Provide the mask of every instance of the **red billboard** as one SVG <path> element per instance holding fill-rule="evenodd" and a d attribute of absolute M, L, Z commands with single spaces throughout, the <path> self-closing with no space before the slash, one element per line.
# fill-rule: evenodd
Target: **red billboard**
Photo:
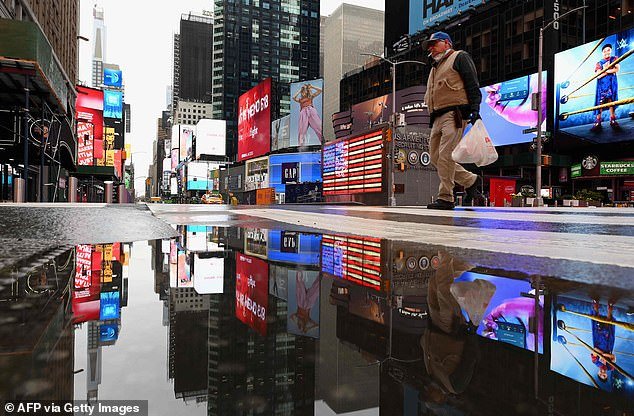
<path fill-rule="evenodd" d="M 99 159 L 103 157 L 103 91 L 81 86 L 77 86 L 76 112 L 77 126 L 78 150 L 77 165 L 94 165 L 94 159 Z"/>
<path fill-rule="evenodd" d="M 236 317 L 261 335 L 265 337 L 267 328 L 266 321 L 266 310 L 268 306 L 268 263 L 262 260 L 239 253 L 236 253 Z"/>
<path fill-rule="evenodd" d="M 270 151 L 271 113 L 271 107 L 272 103 L 271 94 L 272 78 L 268 78 L 244 94 L 239 97 L 238 141 L 238 161 L 246 160 L 263 155 Z"/>

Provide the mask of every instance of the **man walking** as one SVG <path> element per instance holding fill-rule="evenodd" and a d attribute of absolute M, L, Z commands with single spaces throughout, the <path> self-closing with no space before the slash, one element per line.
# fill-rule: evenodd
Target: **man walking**
<path fill-rule="evenodd" d="M 446 32 L 435 32 L 423 46 L 429 51 L 429 55 L 433 60 L 432 68 L 428 78 L 425 102 L 430 113 L 431 136 L 430 140 L 431 162 L 437 169 L 440 181 L 439 192 L 436 201 L 426 206 L 430 209 L 452 210 L 454 206 L 453 190 L 456 182 L 467 190 L 464 204 L 469 205 L 480 193 L 477 188 L 481 181 L 479 176 L 466 170 L 452 159 L 452 152 L 462 138 L 464 130 L 468 122 L 474 123 L 479 117 L 479 109 L 481 97 L 476 69 L 472 59 L 467 52 L 453 50 L 451 37 Z"/>

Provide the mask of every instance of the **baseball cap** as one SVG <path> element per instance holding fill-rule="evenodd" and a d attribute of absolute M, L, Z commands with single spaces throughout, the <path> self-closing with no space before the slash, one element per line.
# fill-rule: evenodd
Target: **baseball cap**
<path fill-rule="evenodd" d="M 432 43 L 438 41 L 446 40 L 450 42 L 449 43 L 453 44 L 453 43 L 450 36 L 445 32 L 443 32 L 439 31 L 432 34 L 428 39 L 423 42 L 423 48 L 426 49 L 430 43 Z"/>

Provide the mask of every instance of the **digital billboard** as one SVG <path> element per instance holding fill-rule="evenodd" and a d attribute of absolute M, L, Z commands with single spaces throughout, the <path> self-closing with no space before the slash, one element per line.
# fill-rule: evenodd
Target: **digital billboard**
<path fill-rule="evenodd" d="M 288 299 L 287 322 L 287 331 L 292 334 L 315 338 L 319 338 L 319 323 L 320 305 L 319 300 L 321 279 L 318 271 L 298 270 L 292 270 L 288 269 Z"/>
<path fill-rule="evenodd" d="M 191 271 L 191 266 L 190 261 L 191 257 L 190 253 L 183 250 L 179 250 L 177 258 L 178 270 L 178 287 L 182 288 L 193 287 L 193 283 Z"/>
<path fill-rule="evenodd" d="M 335 277 L 350 281 L 358 285 L 364 286 L 379 291 L 381 286 L 381 240 L 376 238 L 348 236 L 323 235 L 322 239 L 321 256 L 322 272 L 327 273 Z"/>
<path fill-rule="evenodd" d="M 409 0 L 409 34 L 413 34 L 417 32 L 433 26 L 441 22 L 452 18 L 468 10 L 485 3 L 485 0 L 454 0 L 450 1 L 432 0 Z"/>
<path fill-rule="evenodd" d="M 236 301 L 235 312 L 238 319 L 263 336 L 265 336 L 267 331 L 266 318 L 268 303 L 268 264 L 264 261 L 236 252 Z"/>
<path fill-rule="evenodd" d="M 267 188 L 269 187 L 269 160 L 268 156 L 263 158 L 255 159 L 246 162 L 245 167 L 246 174 L 245 177 L 245 191 Z"/>
<path fill-rule="evenodd" d="M 321 164 L 322 160 L 321 152 L 306 152 L 304 153 L 288 153 L 272 155 L 269 158 L 269 167 L 270 171 L 269 180 L 269 186 L 275 188 L 275 192 L 280 193 L 284 193 L 286 189 L 286 184 L 309 182 L 322 182 Z"/>
<path fill-rule="evenodd" d="M 100 297 L 100 315 L 99 320 L 105 320 L 116 319 L 120 317 L 120 295 L 118 291 L 112 292 L 101 292 Z"/>
<path fill-rule="evenodd" d="M 209 167 L 208 163 L 204 162 L 189 162 L 187 165 L 187 190 L 205 190 L 209 189 L 208 180 L 209 171 Z"/>
<path fill-rule="evenodd" d="M 533 74 L 481 88 L 482 100 L 480 107 L 480 114 L 492 141 L 495 146 L 532 142 L 537 133 L 522 133 L 527 129 L 534 129 L 537 124 L 537 111 L 532 110 L 531 101 L 532 94 L 537 92 L 538 80 L 537 74 Z M 542 80 L 542 131 L 545 131 L 546 124 L 547 82 L 547 75 L 545 71 Z"/>
<path fill-rule="evenodd" d="M 290 87 L 291 101 L 290 128 L 290 147 L 297 147 L 321 145 L 323 140 L 322 128 L 323 108 L 323 79 L 317 79 L 315 80 L 292 83 Z"/>
<path fill-rule="evenodd" d="M 77 165 L 93 166 L 94 158 L 93 154 L 94 148 L 94 131 L 95 127 L 92 123 L 84 121 L 77 121 Z"/>
<path fill-rule="evenodd" d="M 171 152 L 171 169 L 172 171 L 176 169 L 179 163 L 179 149 L 172 149 Z"/>
<path fill-rule="evenodd" d="M 276 230 L 269 230 L 269 236 L 268 259 L 274 261 L 313 266 L 319 266 L 320 259 L 321 235 L 304 233 L 294 231 Z"/>
<path fill-rule="evenodd" d="M 122 119 L 123 103 L 123 93 L 120 91 L 108 90 L 104 90 L 103 93 L 104 102 L 103 107 L 103 116 L 109 118 L 115 118 Z"/>
<path fill-rule="evenodd" d="M 224 287 L 224 258 L 220 257 L 201 258 L 197 252 L 194 256 L 194 289 L 199 294 L 216 294 L 223 293 Z"/>
<path fill-rule="evenodd" d="M 103 81 L 104 85 L 108 86 L 117 87 L 122 87 L 122 71 L 114 69 L 107 68 L 103 68 L 103 74 L 104 78 Z"/>
<path fill-rule="evenodd" d="M 551 370 L 589 386 L 608 392 L 634 398 L 634 319 L 631 313 L 631 307 L 625 303 L 609 301 L 598 296 L 593 299 L 584 294 L 569 294 L 555 297 L 552 310 Z"/>
<path fill-rule="evenodd" d="M 183 125 L 179 125 L 180 134 L 179 155 L 180 161 L 188 160 L 192 160 L 193 141 L 194 131 L 195 126 Z"/>
<path fill-rule="evenodd" d="M 200 119 L 196 126 L 196 159 L 200 159 L 202 155 L 226 156 L 226 121 L 222 120 Z"/>
<path fill-rule="evenodd" d="M 555 90 L 555 129 L 573 136 L 596 143 L 608 143 L 633 139 L 634 121 L 629 114 L 634 111 L 634 95 L 632 91 L 634 87 L 634 62 L 630 57 L 634 50 L 634 29 L 630 29 L 559 53 L 555 55 L 555 76 L 554 80 Z"/>
<path fill-rule="evenodd" d="M 273 121 L 271 127 L 271 150 L 274 151 L 281 149 L 290 147 L 290 120 L 291 116 L 288 115 Z"/>
<path fill-rule="evenodd" d="M 118 324 L 102 324 L 99 328 L 99 342 L 109 342 L 116 341 L 118 337 Z"/>
<path fill-rule="evenodd" d="M 493 276 L 470 272 L 465 272 L 458 278 L 453 283 L 466 282 L 473 282 L 478 279 L 484 280 L 491 283 L 495 286 L 495 291 L 484 312 L 482 321 L 478 323 L 477 334 L 485 338 L 508 343 L 527 350 L 534 351 L 534 334 L 529 331 L 529 322 L 535 320 L 535 300 L 530 297 L 522 296 L 522 293 L 530 293 L 532 289 L 529 282 L 525 281 Z M 536 321 L 538 325 L 538 343 L 539 353 L 543 353 L 543 341 L 544 319 L 543 296 L 540 296 L 540 302 Z M 452 285 L 452 294 L 454 289 Z"/>
<path fill-rule="evenodd" d="M 383 142 L 382 131 L 372 133 L 342 140 L 323 146 L 323 195 L 337 195 L 378 192 L 382 192 Z"/>
<path fill-rule="evenodd" d="M 76 115 L 77 122 L 78 152 L 78 165 L 94 165 L 94 159 L 103 158 L 103 110 L 104 100 L 103 91 L 85 87 L 77 86 Z"/>
<path fill-rule="evenodd" d="M 271 91 L 272 83 L 270 77 L 239 97 L 238 140 L 238 161 L 249 159 L 263 155 L 270 151 L 271 108 L 272 103 L 271 96 Z"/>

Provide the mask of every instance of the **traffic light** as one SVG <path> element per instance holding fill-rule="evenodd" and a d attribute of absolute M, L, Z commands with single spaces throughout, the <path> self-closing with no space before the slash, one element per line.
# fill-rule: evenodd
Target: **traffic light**
<path fill-rule="evenodd" d="M 552 163 L 552 156 L 550 155 L 542 155 L 542 166 L 550 166 Z"/>

